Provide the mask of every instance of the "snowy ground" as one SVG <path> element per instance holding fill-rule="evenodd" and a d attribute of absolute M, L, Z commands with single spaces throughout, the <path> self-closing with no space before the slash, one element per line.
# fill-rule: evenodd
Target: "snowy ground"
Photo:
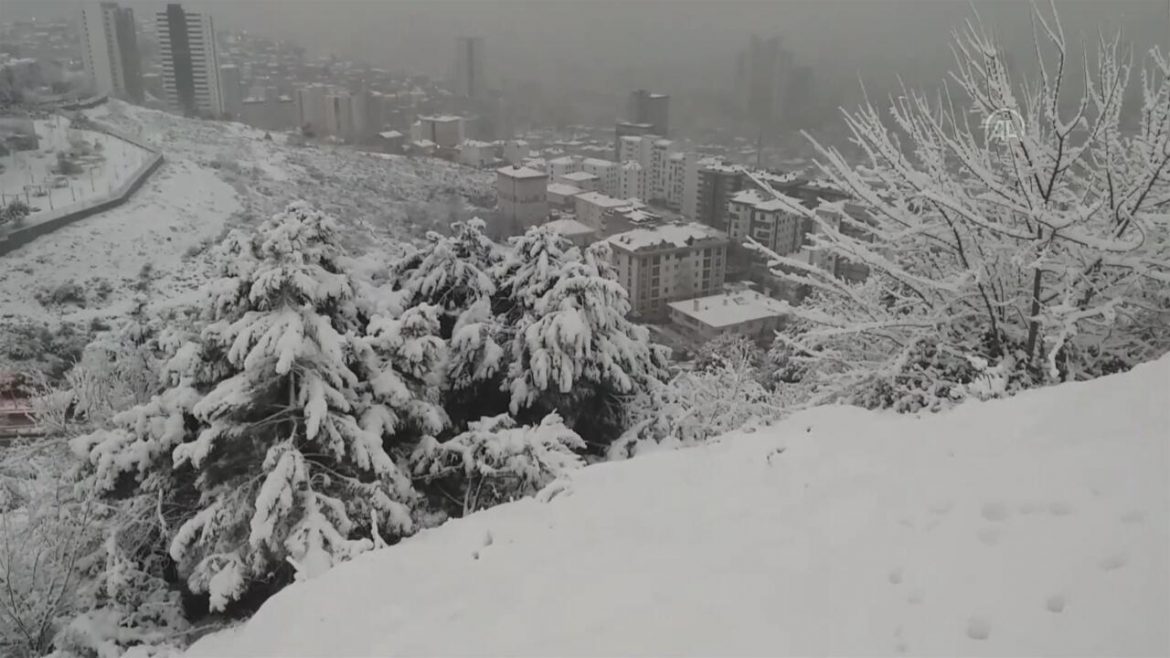
<path fill-rule="evenodd" d="M 1123 375 L 1026 393 L 1010 400 L 965 405 L 952 412 L 919 419 L 829 406 L 801 413 L 771 428 L 727 437 L 716 444 L 586 468 L 548 502 L 526 500 L 469 516 L 359 559 L 276 595 L 243 627 L 206 637 L 189 650 L 189 656 L 314 656 L 419 655 L 506 656 L 833 655 L 1170 655 L 1170 496 L 1170 357 Z"/>
<path fill-rule="evenodd" d="M 81 204 L 96 196 L 103 197 L 131 176 L 151 156 L 145 150 L 118 138 L 104 133 L 72 129 L 68 118 L 59 117 L 49 120 L 39 120 L 35 122 L 40 148 L 35 151 L 16 151 L 0 160 L 6 167 L 0 174 L 0 191 L 7 202 L 15 198 L 27 200 L 33 210 L 25 225 L 36 224 L 39 215 Z M 57 152 L 70 150 L 72 141 L 78 140 L 101 145 L 95 154 L 76 160 L 84 172 L 70 176 L 61 176 L 50 171 L 57 165 Z M 25 195 L 25 186 L 33 186 L 29 194 Z M 53 185 L 56 180 L 63 180 L 60 186 Z M 43 192 L 43 196 L 36 196 L 36 190 Z"/>
<path fill-rule="evenodd" d="M 0 334 L 13 325 L 76 323 L 116 319 L 132 307 L 139 273 L 147 263 L 152 267 L 147 290 L 153 303 L 167 303 L 204 282 L 209 268 L 206 249 L 229 228 L 252 225 L 300 197 L 337 216 L 353 254 L 377 261 L 394 251 L 403 242 L 477 213 L 476 205 L 494 203 L 494 178 L 489 174 L 432 159 L 380 158 L 345 148 L 289 146 L 281 133 L 266 139 L 264 132 L 234 123 L 200 121 L 113 101 L 86 112 L 88 116 L 160 150 L 166 158 L 164 165 L 128 203 L 39 238 L 0 259 Z M 86 288 L 85 304 L 43 305 L 37 298 L 68 282 Z M 5 350 L 0 349 L 0 370 L 27 367 L 27 362 L 6 362 Z M 112 288 L 106 295 L 97 291 Z"/>

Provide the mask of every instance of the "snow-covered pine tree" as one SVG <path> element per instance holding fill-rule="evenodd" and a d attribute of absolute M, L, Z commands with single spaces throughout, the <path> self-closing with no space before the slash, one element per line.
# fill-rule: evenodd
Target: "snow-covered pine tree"
<path fill-rule="evenodd" d="M 144 488 L 170 489 L 169 499 L 181 501 L 179 527 L 168 526 L 170 554 L 192 591 L 209 593 L 212 610 L 222 609 L 258 583 L 278 586 L 292 575 L 288 565 L 307 577 L 371 545 L 368 524 L 390 534 L 409 531 L 413 488 L 385 447 L 405 428 L 435 431 L 443 415 L 432 403 L 430 368 L 436 367 L 435 318 L 420 311 L 396 320 L 374 322 L 371 336 L 363 336 L 367 325 L 353 298 L 352 282 L 340 265 L 334 220 L 298 201 L 261 225 L 253 236 L 233 235 L 221 251 L 221 276 L 208 285 L 204 313 L 208 323 L 196 341 L 185 343 L 171 360 L 169 387 L 147 403 L 115 418 L 116 429 L 77 439 L 73 447 L 94 465 L 97 482 L 108 491 L 128 478 Z"/>
<path fill-rule="evenodd" d="M 469 424 L 468 430 L 443 443 L 428 439 L 421 442 L 412 457 L 413 471 L 422 480 L 439 481 L 439 486 L 447 485 L 451 490 L 447 494 L 450 499 L 461 501 L 460 514 L 467 514 L 479 509 L 535 493 L 561 475 L 584 465 L 582 458 L 574 451 L 584 450 L 585 445 L 580 436 L 566 426 L 556 413 L 544 417 L 536 426 L 517 426 L 516 420 L 508 414 L 482 418 Z"/>
<path fill-rule="evenodd" d="M 557 260 L 542 229 L 531 230 L 520 246 L 535 246 L 536 263 L 519 266 L 513 279 L 514 307 L 526 309 L 515 324 L 505 385 L 511 396 L 510 411 L 520 419 L 538 418 L 554 410 L 564 417 L 569 426 L 598 446 L 605 446 L 620 433 L 623 399 L 665 378 L 666 350 L 650 342 L 648 330 L 625 319 L 630 308 L 627 293 L 616 280 L 605 242 L 592 245 L 583 254 L 575 248 Z"/>
<path fill-rule="evenodd" d="M 1084 60 L 1085 82 L 1069 74 L 1073 64 L 1058 17 L 1035 12 L 1036 49 L 1039 77 L 1025 84 L 1014 83 L 1001 46 L 976 22 L 956 36 L 957 70 L 939 98 L 904 89 L 887 114 L 868 103 L 845 119 L 867 162 L 855 167 L 839 150 L 818 145 L 823 173 L 864 210 L 860 214 L 839 203 L 813 211 L 790 199 L 781 201 L 813 227 L 812 262 L 767 252 L 776 274 L 814 291 L 804 304 L 793 309 L 793 330 L 782 334 L 790 372 L 802 373 L 815 398 L 907 410 L 936 409 L 973 394 L 982 396 L 1045 383 L 1096 377 L 1155 357 L 1170 348 L 1170 220 L 1170 58 L 1155 47 L 1146 54 L 1146 68 L 1139 74 L 1117 40 L 1099 40 L 1096 61 Z M 853 263 L 869 270 L 866 283 L 848 283 L 834 275 L 835 263 Z M 1127 108 L 1131 77 L 1139 78 L 1140 106 Z"/>
<path fill-rule="evenodd" d="M 534 312 L 538 302 L 563 276 L 566 264 L 580 260 L 580 251 L 563 236 L 545 225 L 538 225 L 509 241 L 507 253 L 494 271 L 497 292 L 493 306 L 493 311 L 509 325 Z"/>
<path fill-rule="evenodd" d="M 507 400 L 500 391 L 502 347 L 504 326 L 491 312 L 492 299 L 496 292 L 494 275 L 503 257 L 503 249 L 485 235 L 485 223 L 473 218 L 469 222 L 452 224 L 450 237 L 428 232 L 428 245 L 396 261 L 390 269 L 397 304 L 408 309 L 422 304 L 435 306 L 439 311 L 439 335 L 448 342 L 447 372 L 442 401 L 455 429 L 464 427 L 468 421 L 506 408 Z"/>
<path fill-rule="evenodd" d="M 390 268 L 395 290 L 401 293 L 400 302 L 405 309 L 426 303 L 441 308 L 441 336 L 449 339 L 460 316 L 482 299 L 489 299 L 496 293 L 492 272 L 501 260 L 500 247 L 485 235 L 486 224 L 478 218 L 451 224 L 452 235 L 445 236 L 435 232 L 428 232 L 425 246 L 395 261 Z"/>

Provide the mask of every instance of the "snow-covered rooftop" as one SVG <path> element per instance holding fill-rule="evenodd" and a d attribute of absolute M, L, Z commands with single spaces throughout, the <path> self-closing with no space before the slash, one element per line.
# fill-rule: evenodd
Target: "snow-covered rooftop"
<path fill-rule="evenodd" d="M 559 234 L 567 236 L 593 234 L 597 230 L 574 219 L 565 219 L 561 219 L 549 221 L 546 225 Z"/>
<path fill-rule="evenodd" d="M 398 138 L 403 136 L 403 134 L 396 130 L 390 130 L 378 133 L 380 137 L 388 139 Z"/>
<path fill-rule="evenodd" d="M 570 181 L 579 182 L 585 182 L 598 180 L 598 177 L 594 174 L 582 171 L 572 172 L 564 174 L 560 178 Z"/>
<path fill-rule="evenodd" d="M 568 155 L 558 157 L 554 158 L 548 161 L 550 165 L 572 165 L 576 163 L 573 157 Z"/>
<path fill-rule="evenodd" d="M 610 160 L 598 158 L 594 158 L 585 158 L 582 162 L 582 166 L 607 167 L 615 165 L 616 163 Z"/>
<path fill-rule="evenodd" d="M 686 224 L 671 224 L 650 228 L 641 228 L 611 236 L 607 240 L 613 247 L 632 252 L 648 250 L 683 248 L 697 243 L 712 244 L 727 241 L 726 235 L 722 232 L 700 223 L 690 223 Z"/>
<path fill-rule="evenodd" d="M 418 121 L 426 121 L 444 123 L 462 121 L 464 118 L 456 115 L 431 115 L 427 116 L 419 116 Z"/>
<path fill-rule="evenodd" d="M 577 196 L 577 198 L 590 204 L 604 208 L 615 208 L 627 206 L 628 202 L 624 200 L 614 198 L 598 192 L 587 192 Z"/>
<path fill-rule="evenodd" d="M 690 317 L 707 326 L 719 328 L 733 326 L 756 320 L 780 316 L 788 312 L 786 304 L 755 291 L 746 290 L 737 292 L 715 295 L 670 303 L 668 306 L 675 311 Z"/>
<path fill-rule="evenodd" d="M 578 195 L 584 191 L 573 185 L 562 183 L 550 183 L 547 187 L 547 193 L 568 197 Z"/>
<path fill-rule="evenodd" d="M 547 173 L 524 166 L 514 166 L 507 166 L 497 169 L 498 173 L 509 177 L 518 179 L 531 178 L 547 178 Z"/>

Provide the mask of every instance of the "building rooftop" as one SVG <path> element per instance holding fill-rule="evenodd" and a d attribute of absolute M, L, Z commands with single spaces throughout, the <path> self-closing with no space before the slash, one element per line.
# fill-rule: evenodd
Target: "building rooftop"
<path fill-rule="evenodd" d="M 391 139 L 402 137 L 403 135 L 402 133 L 396 130 L 390 130 L 378 133 L 380 137 Z"/>
<path fill-rule="evenodd" d="M 434 115 L 424 116 L 420 115 L 418 118 L 419 121 L 444 122 L 449 122 L 460 121 L 464 118 L 456 115 Z"/>
<path fill-rule="evenodd" d="M 514 165 L 512 166 L 507 166 L 497 169 L 498 173 L 509 177 L 518 179 L 539 178 L 547 178 L 547 173 L 527 167 Z"/>
<path fill-rule="evenodd" d="M 788 313 L 788 304 L 754 291 L 744 290 L 716 295 L 669 303 L 668 306 L 674 311 L 690 317 L 705 325 L 718 328 L 738 325 L 750 321 L 779 316 Z"/>
<path fill-rule="evenodd" d="M 577 196 L 577 198 L 596 206 L 599 206 L 606 209 L 624 207 L 629 205 L 628 201 L 614 198 L 598 192 L 586 192 Z"/>
<path fill-rule="evenodd" d="M 574 185 L 559 183 L 550 183 L 547 187 L 547 192 L 553 194 L 564 196 L 573 196 L 578 195 L 584 191 Z"/>
<path fill-rule="evenodd" d="M 579 181 L 581 182 L 598 180 L 597 176 L 591 173 L 582 171 L 574 172 L 567 173 L 561 176 L 562 179 L 570 181 Z"/>
<path fill-rule="evenodd" d="M 617 163 L 607 159 L 595 158 L 585 158 L 582 162 L 582 166 L 586 166 L 607 167 Z"/>
<path fill-rule="evenodd" d="M 566 155 L 554 158 L 548 161 L 550 165 L 551 164 L 564 164 L 571 165 L 576 163 L 573 157 Z"/>
<path fill-rule="evenodd" d="M 556 232 L 562 235 L 569 236 L 591 234 L 596 233 L 595 229 L 574 219 L 565 218 L 547 222 L 547 226 Z"/>
<path fill-rule="evenodd" d="M 669 224 L 652 228 L 637 229 L 611 236 L 607 239 L 611 246 L 631 252 L 646 250 L 671 249 L 687 247 L 699 242 L 722 243 L 727 241 L 726 234 L 706 225 L 697 223 Z"/>

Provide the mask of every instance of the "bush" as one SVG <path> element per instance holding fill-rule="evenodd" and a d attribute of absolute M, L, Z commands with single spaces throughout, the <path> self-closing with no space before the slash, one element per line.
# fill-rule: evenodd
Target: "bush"
<path fill-rule="evenodd" d="M 71 176 L 83 173 L 83 168 L 79 165 L 65 153 L 62 152 L 57 155 L 57 164 L 52 171 L 58 174 Z"/>

